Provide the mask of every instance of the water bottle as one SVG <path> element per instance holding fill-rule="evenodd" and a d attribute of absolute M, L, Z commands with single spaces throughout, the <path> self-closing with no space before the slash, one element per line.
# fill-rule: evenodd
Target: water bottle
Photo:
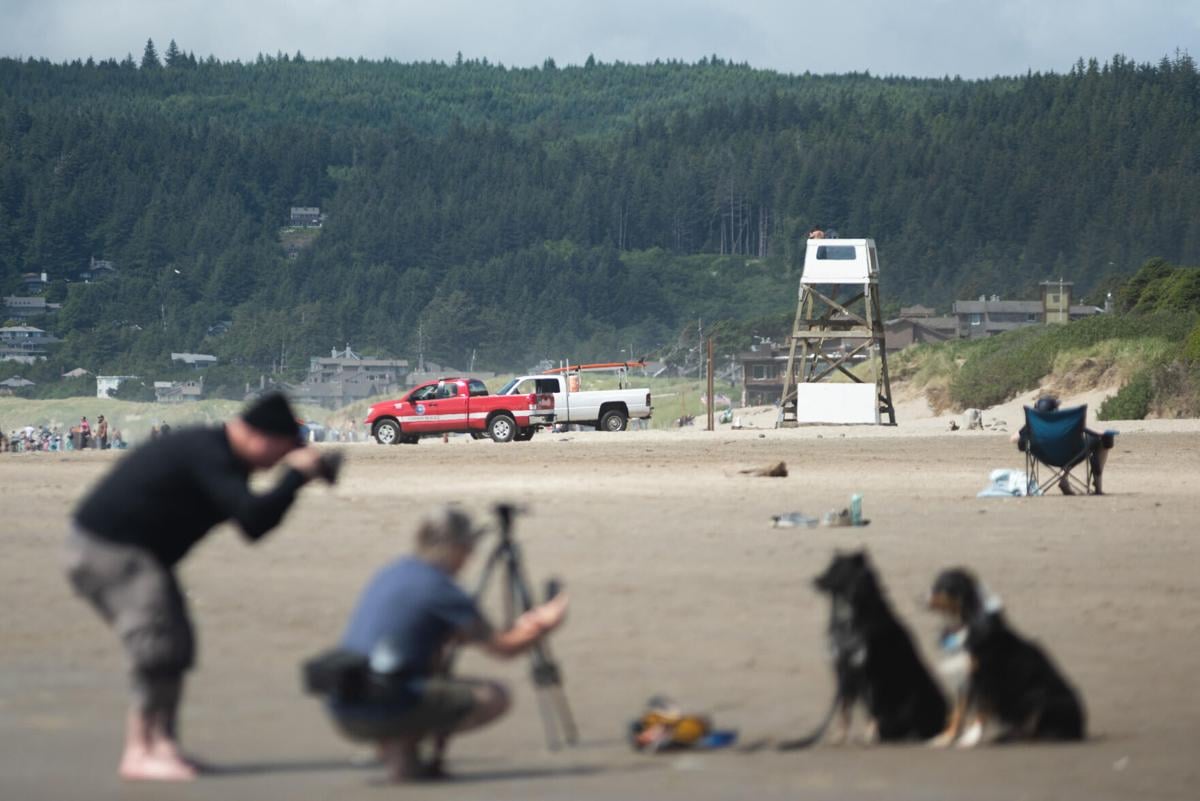
<path fill-rule="evenodd" d="M 862 494 L 856 493 L 851 496 L 850 503 L 850 522 L 852 526 L 862 526 Z"/>

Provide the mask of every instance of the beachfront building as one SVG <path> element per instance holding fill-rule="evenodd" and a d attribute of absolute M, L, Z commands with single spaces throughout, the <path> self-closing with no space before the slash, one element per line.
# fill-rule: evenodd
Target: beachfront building
<path fill-rule="evenodd" d="M 203 378 L 193 381 L 154 381 L 155 398 L 157 403 L 176 404 L 201 400 L 203 393 Z"/>

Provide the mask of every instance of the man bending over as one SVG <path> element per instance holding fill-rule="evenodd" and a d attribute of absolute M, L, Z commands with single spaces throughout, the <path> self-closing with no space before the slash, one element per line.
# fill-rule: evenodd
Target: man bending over
<path fill-rule="evenodd" d="M 174 567 L 197 541 L 223 520 L 236 519 L 246 537 L 255 542 L 278 524 L 302 484 L 322 473 L 320 453 L 299 443 L 299 426 L 285 398 L 271 394 L 222 427 L 190 429 L 144 444 L 117 463 L 79 504 L 68 543 L 68 576 L 78 594 L 86 598 L 120 638 L 131 663 L 133 697 L 119 774 L 129 780 L 191 780 L 198 766 L 182 754 L 178 743 L 176 719 L 185 673 L 194 662 L 194 639 L 184 595 L 174 575 Z M 282 460 L 288 468 L 277 485 L 264 495 L 252 494 L 247 483 L 252 471 L 270 468 Z"/>

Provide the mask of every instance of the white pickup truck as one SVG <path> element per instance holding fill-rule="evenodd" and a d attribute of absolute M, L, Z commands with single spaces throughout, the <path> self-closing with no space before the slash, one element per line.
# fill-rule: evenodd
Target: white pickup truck
<path fill-rule="evenodd" d="M 506 383 L 496 395 L 518 395 L 526 392 L 553 393 L 555 401 L 555 422 L 591 426 L 601 431 L 616 432 L 626 429 L 629 418 L 650 419 L 652 411 L 650 388 L 581 391 L 577 374 L 558 375 L 544 374 L 519 376 Z"/>

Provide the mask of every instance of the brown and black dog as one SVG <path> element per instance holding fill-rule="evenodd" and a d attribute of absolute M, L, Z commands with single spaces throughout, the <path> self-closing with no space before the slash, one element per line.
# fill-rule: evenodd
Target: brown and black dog
<path fill-rule="evenodd" d="M 1078 696 L 1042 649 L 1017 634 L 1008 624 L 999 603 L 987 593 L 973 575 L 962 567 L 945 570 L 936 577 L 929 596 L 929 607 L 947 617 L 949 625 L 942 639 L 947 661 L 962 657 L 954 653 L 956 644 L 966 656 L 965 677 L 954 689 L 955 698 L 947 728 L 930 744 L 971 748 L 980 742 L 986 720 L 996 718 L 1005 728 L 997 741 L 1030 740 L 1082 740 L 1085 736 L 1085 714 Z M 954 670 L 943 670 L 943 675 L 954 674 Z"/>

